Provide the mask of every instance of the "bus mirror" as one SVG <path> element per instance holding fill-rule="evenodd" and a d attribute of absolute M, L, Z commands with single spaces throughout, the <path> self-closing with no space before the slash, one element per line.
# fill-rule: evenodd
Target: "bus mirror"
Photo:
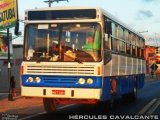
<path fill-rule="evenodd" d="M 105 24 L 106 28 L 105 26 L 106 30 L 107 35 L 108 34 L 111 34 L 112 30 L 111 32 L 112 28 L 111 30 L 111 21 L 106 21 L 106 26 Z"/>

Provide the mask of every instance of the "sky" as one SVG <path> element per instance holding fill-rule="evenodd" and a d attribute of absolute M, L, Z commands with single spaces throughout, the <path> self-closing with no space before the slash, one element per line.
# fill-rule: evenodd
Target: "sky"
<path fill-rule="evenodd" d="M 104 9 L 111 14 L 116 17 L 124 23 L 132 28 L 138 32 L 142 32 L 142 34 L 146 39 L 146 43 L 150 45 L 157 45 L 157 41 L 159 44 L 158 44 L 160 47 L 160 14 L 159 10 L 160 6 L 160 0 L 67 0 L 70 2 L 63 1 L 58 3 L 54 2 L 52 5 L 52 7 L 61 6 L 91 6 L 100 7 Z M 46 0 L 18 0 L 19 13 L 20 19 L 24 19 L 24 14 L 26 9 L 28 9 L 43 8 L 48 7 L 48 5 L 49 4 L 42 2 Z M 23 31 L 24 27 L 23 23 L 22 25 L 21 23 L 20 30 Z"/>

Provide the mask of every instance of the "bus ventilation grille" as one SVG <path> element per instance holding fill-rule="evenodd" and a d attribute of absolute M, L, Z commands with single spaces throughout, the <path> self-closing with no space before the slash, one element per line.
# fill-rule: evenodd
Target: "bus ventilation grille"
<path fill-rule="evenodd" d="M 42 73 L 47 74 L 53 74 L 51 75 L 56 74 L 57 76 L 57 74 L 61 75 L 61 74 L 65 75 L 64 74 L 72 75 L 70 74 L 76 75 L 74 74 L 80 75 L 78 74 L 85 75 L 83 74 L 88 75 L 93 75 L 95 71 L 94 70 L 94 66 L 89 65 L 83 66 L 63 66 L 55 65 L 45 66 L 47 65 L 41 66 L 43 65 L 39 66 L 35 66 L 33 65 L 31 66 L 27 66 L 27 71 L 25 72 L 29 73 L 42 74 Z"/>

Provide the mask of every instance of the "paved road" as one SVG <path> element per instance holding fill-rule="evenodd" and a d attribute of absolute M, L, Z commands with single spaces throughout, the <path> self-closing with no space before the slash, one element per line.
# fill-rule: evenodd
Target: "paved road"
<path fill-rule="evenodd" d="M 69 119 L 75 118 L 76 120 L 76 116 L 75 115 L 107 115 L 107 117 L 114 114 L 114 115 L 119 114 L 158 114 L 160 115 L 160 104 L 159 106 L 160 100 L 160 93 L 159 95 L 160 87 L 160 81 L 152 81 L 146 83 L 143 89 L 138 92 L 138 98 L 136 102 L 132 103 L 128 103 L 124 102 L 121 98 L 117 98 L 114 105 L 114 108 L 107 112 L 108 113 L 103 113 L 91 105 L 74 105 L 63 107 L 59 107 L 56 113 L 52 114 L 47 114 L 44 112 L 43 112 L 36 116 L 30 116 L 32 117 L 25 119 L 28 120 L 40 120 L 58 119 Z M 158 106 L 157 107 L 154 111 L 154 106 Z M 150 113 L 149 111 L 150 109 Z M 98 116 L 94 116 L 96 117 Z"/>
<path fill-rule="evenodd" d="M 18 117 L 21 120 L 51 120 L 55 119 L 58 120 L 71 119 L 75 119 L 78 117 L 75 115 L 97 115 L 92 117 L 96 117 L 94 118 L 101 117 L 99 118 L 104 117 L 104 118 L 114 114 L 114 115 L 121 114 L 129 115 L 132 114 L 159 114 L 160 116 L 160 93 L 159 95 L 160 87 L 160 81 L 151 81 L 146 83 L 144 87 L 144 88 L 139 91 L 138 92 L 138 100 L 133 103 L 128 103 L 124 102 L 121 98 L 117 98 L 114 105 L 113 109 L 105 113 L 101 111 L 96 107 L 92 105 L 85 105 L 81 104 L 77 105 L 71 105 L 59 106 L 57 110 L 58 111 L 53 114 L 46 114 L 43 108 L 42 101 L 43 100 L 39 98 L 33 99 L 35 98 L 27 98 L 29 99 L 23 98 L 19 98 L 15 99 L 15 101 L 6 103 L 6 100 L 1 100 L 0 103 L 0 118 L 7 118 L 8 116 L 14 118 Z M 103 115 L 107 115 L 108 116 L 103 116 Z M 100 115 L 102 116 L 97 116 L 98 115 Z"/>

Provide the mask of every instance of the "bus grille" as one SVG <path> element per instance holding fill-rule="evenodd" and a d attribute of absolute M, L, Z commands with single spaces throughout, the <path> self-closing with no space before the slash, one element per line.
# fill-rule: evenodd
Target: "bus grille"
<path fill-rule="evenodd" d="M 69 66 L 52 65 L 48 66 L 50 65 L 42 65 L 40 66 L 28 65 L 26 71 L 29 74 L 46 74 L 51 75 L 49 74 L 55 75 L 53 74 L 58 75 L 56 74 L 62 75 L 60 74 L 67 75 L 93 75 L 94 73 L 94 67 L 93 65 L 77 66 L 72 65 L 74 66 L 69 65 Z"/>
<path fill-rule="evenodd" d="M 54 84 L 58 85 L 59 84 L 75 84 L 77 82 L 77 78 L 75 77 L 66 77 L 68 78 L 60 77 L 61 76 L 55 77 L 45 76 L 44 78 L 43 76 L 44 83 Z"/>

